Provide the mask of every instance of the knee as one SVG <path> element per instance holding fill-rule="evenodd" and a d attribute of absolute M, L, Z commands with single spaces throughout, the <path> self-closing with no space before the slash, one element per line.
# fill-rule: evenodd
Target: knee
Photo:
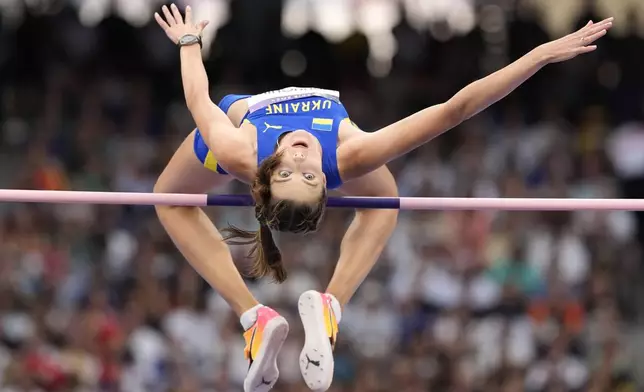
<path fill-rule="evenodd" d="M 399 209 L 361 209 L 356 211 L 357 216 L 382 230 L 389 232 L 393 232 L 397 224 L 397 220 L 399 212 Z M 394 182 L 392 182 L 391 186 L 387 188 L 385 192 L 378 193 L 377 197 L 398 197 L 398 192 Z"/>
<path fill-rule="evenodd" d="M 165 191 L 163 183 L 159 177 L 156 182 L 153 188 L 153 192 L 156 193 L 164 193 L 167 191 Z"/>
<path fill-rule="evenodd" d="M 371 210 L 378 215 L 380 220 L 385 228 L 389 228 L 392 232 L 395 227 L 396 228 L 399 209 L 391 209 L 387 210 Z M 399 197 L 398 189 L 395 181 L 392 176 L 386 187 L 385 191 L 377 196 L 395 198 Z"/>
<path fill-rule="evenodd" d="M 158 179 L 153 188 L 153 192 L 156 193 L 170 193 L 170 190 L 166 187 L 161 179 Z M 172 209 L 176 208 L 175 206 L 161 205 L 155 205 L 155 209 L 159 218 L 161 218 L 161 214 L 166 211 L 172 210 Z"/>

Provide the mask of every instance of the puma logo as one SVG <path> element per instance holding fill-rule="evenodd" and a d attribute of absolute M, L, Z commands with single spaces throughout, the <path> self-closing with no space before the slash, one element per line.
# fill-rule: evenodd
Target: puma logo
<path fill-rule="evenodd" d="M 308 369 L 310 363 L 311 364 L 315 366 L 315 367 L 319 367 L 320 365 L 320 361 L 315 361 L 310 359 L 308 355 L 306 355 L 307 362 L 306 369 Z"/>
<path fill-rule="evenodd" d="M 266 122 L 264 124 L 266 127 L 264 131 L 262 132 L 264 133 L 270 129 L 280 130 L 284 127 L 282 126 L 275 126 L 271 125 Z"/>

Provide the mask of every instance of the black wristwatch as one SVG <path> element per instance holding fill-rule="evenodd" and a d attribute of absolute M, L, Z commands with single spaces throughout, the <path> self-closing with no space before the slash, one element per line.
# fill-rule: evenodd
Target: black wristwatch
<path fill-rule="evenodd" d="M 198 35 L 190 34 L 186 34 L 180 38 L 177 44 L 180 47 L 193 45 L 198 43 L 201 49 L 202 47 L 202 38 Z"/>

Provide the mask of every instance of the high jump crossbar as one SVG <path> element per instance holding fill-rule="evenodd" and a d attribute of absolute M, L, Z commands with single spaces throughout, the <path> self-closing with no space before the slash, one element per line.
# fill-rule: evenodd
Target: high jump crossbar
<path fill-rule="evenodd" d="M 327 203 L 327 207 L 338 208 L 386 209 L 415 210 L 497 210 L 520 211 L 561 211 L 584 210 L 619 210 L 644 211 L 644 199 L 594 199 L 494 198 L 443 198 L 421 197 L 330 197 Z M 0 189 L 0 202 L 32 203 L 81 204 L 151 205 L 248 207 L 255 205 L 250 195 L 183 194 L 145 193 L 66 191 L 24 190 Z"/>

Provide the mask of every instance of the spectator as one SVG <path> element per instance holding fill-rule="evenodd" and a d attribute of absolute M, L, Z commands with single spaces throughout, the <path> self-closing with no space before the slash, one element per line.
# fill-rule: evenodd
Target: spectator
<path fill-rule="evenodd" d="M 502 9 L 489 4 L 477 10 L 471 1 L 431 2 L 400 1 L 400 13 L 384 2 L 264 2 L 259 16 L 256 3 L 203 0 L 194 11 L 210 14 L 216 27 L 203 38 L 213 98 L 226 93 L 254 93 L 287 85 L 312 85 L 340 89 L 353 120 L 370 131 L 451 96 L 458 88 L 571 25 L 591 2 L 620 14 L 632 3 L 623 37 L 609 36 L 593 58 L 546 69 L 500 104 L 389 166 L 403 196 L 641 198 L 644 176 L 642 99 L 642 38 L 636 31 L 640 1 L 573 1 L 556 3 L 517 1 Z M 644 373 L 638 368 L 644 348 L 642 290 L 644 227 L 642 213 L 592 211 L 568 213 L 426 211 L 401 214 L 398 226 L 379 263 L 344 310 L 336 352 L 333 392 L 505 391 L 632 391 L 641 389 Z M 195 391 L 230 392 L 240 390 L 247 370 L 238 321 L 218 294 L 210 289 L 177 252 L 148 206 L 0 205 L 0 392 L 39 391 L 99 392 Z M 111 8 L 108 2 L 4 2 L 0 3 L 0 180 L 5 188 L 148 192 L 180 141 L 194 125 L 184 105 L 175 51 L 156 27 L 146 24 L 147 2 L 127 2 Z M 291 278 L 281 287 L 265 280 L 248 282 L 255 295 L 289 319 L 291 331 L 279 358 L 280 376 L 275 392 L 305 392 L 297 364 L 304 337 L 294 303 L 304 289 L 323 290 L 334 268 L 350 213 L 329 210 L 319 233 L 304 240 L 283 235 L 278 238 Z M 252 224 L 252 210 L 220 208 L 206 211 L 218 223 Z M 231 249 L 239 270 L 246 271 L 245 248 Z M 217 192 L 246 193 L 246 187 L 233 182 Z"/>

